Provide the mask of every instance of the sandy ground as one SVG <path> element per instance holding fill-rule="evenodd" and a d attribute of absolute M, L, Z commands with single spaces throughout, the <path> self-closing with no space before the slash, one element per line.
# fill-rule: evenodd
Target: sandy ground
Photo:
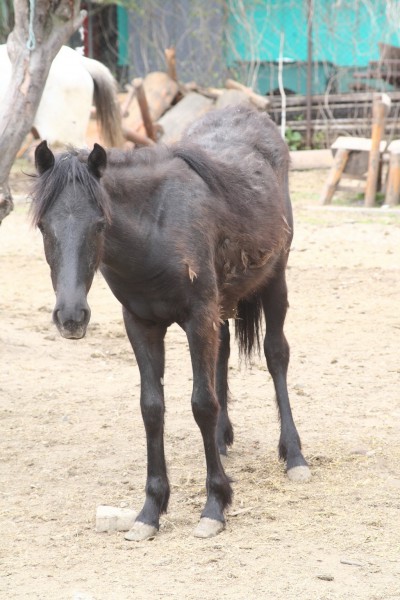
<path fill-rule="evenodd" d="M 227 530 L 212 540 L 198 540 L 191 535 L 203 506 L 205 470 L 202 443 L 190 409 L 191 370 L 185 338 L 180 329 L 172 327 L 167 338 L 166 405 L 166 448 L 172 492 L 170 507 L 157 537 L 151 542 L 128 543 L 120 532 L 97 534 L 94 527 L 96 507 L 100 504 L 141 508 L 146 468 L 144 432 L 139 409 L 139 376 L 123 329 L 119 305 L 98 275 L 89 296 L 93 318 L 84 341 L 61 340 L 50 320 L 54 299 L 39 233 L 29 228 L 26 204 L 20 203 L 0 228 L 0 357 L 0 599 L 91 600 L 122 600 L 161 599 L 386 600 L 400 597 L 400 374 L 399 349 L 400 319 L 400 212 L 317 208 L 325 171 L 292 173 L 296 229 L 288 276 L 291 306 L 285 328 L 292 350 L 289 383 L 293 410 L 313 476 L 311 482 L 301 485 L 289 483 L 277 458 L 278 424 L 271 379 L 261 358 L 248 370 L 241 368 L 234 348 L 230 371 L 231 413 L 237 439 L 225 465 L 234 482 L 234 502 L 227 515 Z M 20 193 L 18 176 L 12 182 Z"/>

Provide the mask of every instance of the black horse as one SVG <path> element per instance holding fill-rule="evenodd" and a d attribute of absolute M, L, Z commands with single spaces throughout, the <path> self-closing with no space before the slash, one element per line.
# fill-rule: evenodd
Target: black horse
<path fill-rule="evenodd" d="M 193 370 L 192 410 L 203 437 L 207 469 L 207 501 L 194 535 L 209 538 L 224 529 L 224 510 L 231 502 L 232 488 L 219 458 L 234 439 L 227 411 L 228 384 L 227 376 L 230 347 L 229 318 L 235 319 L 236 335 L 242 353 L 247 357 L 258 347 L 262 312 L 267 324 L 264 348 L 268 368 L 273 378 L 281 422 L 279 456 L 286 461 L 288 476 L 293 480 L 305 480 L 311 477 L 291 413 L 286 380 L 290 349 L 282 330 L 288 305 L 285 272 L 292 235 L 292 215 L 288 187 L 289 153 L 276 126 L 267 116 L 243 105 L 209 113 L 190 127 L 179 145 L 129 151 L 105 150 L 96 143 L 92 152 L 74 151 L 55 156 L 44 141 L 37 147 L 35 157 L 38 175 L 32 195 L 33 222 L 41 229 L 56 297 L 53 319 L 62 336 L 71 339 L 83 338 L 91 315 L 86 296 L 98 267 L 122 306 L 126 330 L 141 373 L 141 408 L 146 432 L 148 461 L 145 503 L 126 539 L 139 540 L 154 536 L 159 526 L 159 515 L 166 511 L 170 492 L 163 446 L 164 410 L 164 339 L 168 326 L 177 322 L 187 334 Z"/>

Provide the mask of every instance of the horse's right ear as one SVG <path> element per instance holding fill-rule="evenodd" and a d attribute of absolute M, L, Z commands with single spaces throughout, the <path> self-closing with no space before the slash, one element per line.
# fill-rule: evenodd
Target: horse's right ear
<path fill-rule="evenodd" d="M 95 143 L 93 149 L 88 157 L 88 162 L 87 162 L 89 170 L 95 177 L 100 178 L 103 174 L 106 168 L 107 164 L 107 155 L 105 149 L 99 144 Z"/>
<path fill-rule="evenodd" d="M 54 164 L 55 160 L 54 156 L 51 150 L 48 148 L 46 139 L 36 147 L 35 154 L 35 166 L 40 176 L 46 171 L 52 168 Z"/>

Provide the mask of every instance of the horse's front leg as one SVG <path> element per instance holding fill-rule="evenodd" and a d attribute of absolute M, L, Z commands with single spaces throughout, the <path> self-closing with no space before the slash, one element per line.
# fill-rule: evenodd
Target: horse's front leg
<path fill-rule="evenodd" d="M 123 313 L 126 330 L 137 360 L 141 379 L 141 393 L 140 400 L 147 441 L 147 468 L 146 497 L 144 505 L 130 531 L 125 535 L 125 539 L 139 541 L 153 537 L 159 529 L 159 516 L 167 510 L 170 491 L 167 474 L 164 450 L 164 415 L 165 411 L 163 386 L 164 368 L 164 339 L 166 331 L 166 327 L 156 324 L 151 324 L 142 321 L 124 309 Z"/>
<path fill-rule="evenodd" d="M 214 312 L 208 308 L 199 315 L 193 315 L 185 327 L 190 349 L 193 372 L 192 408 L 195 420 L 199 427 L 202 435 L 204 445 L 207 471 L 206 487 L 207 491 L 207 500 L 199 523 L 194 532 L 195 537 L 212 537 L 217 535 L 225 526 L 224 509 L 231 503 L 232 493 L 230 481 L 224 471 L 219 454 L 217 440 L 217 426 L 219 407 L 216 395 L 215 379 L 219 342 L 218 308 Z"/>

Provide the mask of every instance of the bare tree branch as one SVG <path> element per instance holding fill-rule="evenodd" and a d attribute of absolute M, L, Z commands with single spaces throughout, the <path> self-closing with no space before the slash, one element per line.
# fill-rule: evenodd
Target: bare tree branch
<path fill-rule="evenodd" d="M 84 11 L 80 12 L 80 0 L 36 0 L 33 4 L 35 14 L 30 15 L 30 4 L 25 0 L 14 0 L 15 18 L 15 26 L 8 39 L 7 46 L 12 66 L 12 75 L 8 89 L 0 110 L 0 223 L 3 215 L 8 214 L 13 206 L 8 180 L 10 171 L 18 151 L 25 137 L 30 131 L 42 94 L 51 64 L 61 47 L 81 24 L 86 14 Z M 30 39 L 29 30 L 30 17 L 33 28 L 34 37 L 33 48 L 29 49 L 27 43 Z"/>

